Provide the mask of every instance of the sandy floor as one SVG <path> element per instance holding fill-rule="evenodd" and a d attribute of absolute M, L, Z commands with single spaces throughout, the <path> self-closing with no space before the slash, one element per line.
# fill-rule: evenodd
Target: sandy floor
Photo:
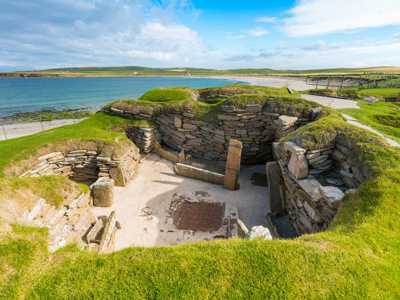
<path fill-rule="evenodd" d="M 239 216 L 249 228 L 256 225 L 265 225 L 265 217 L 268 211 L 267 196 L 267 191 L 265 187 L 252 185 L 250 178 L 255 171 L 261 172 L 257 167 L 243 168 L 240 179 L 241 189 L 235 192 L 226 190 L 223 187 L 177 176 L 173 173 L 173 164 L 151 154 L 140 164 L 137 177 L 133 179 L 127 187 L 115 187 L 115 199 L 113 208 L 93 208 L 97 216 L 109 214 L 112 210 L 116 210 L 117 218 L 123 228 L 117 232 L 116 251 L 131 246 L 143 246 L 147 247 L 154 246 L 171 245 L 205 239 L 210 239 L 224 232 L 194 232 L 186 230 L 177 230 L 169 213 L 170 204 L 176 195 L 194 196 L 195 192 L 204 196 L 206 201 L 225 203 L 228 207 L 236 207 L 239 212 Z"/>
<path fill-rule="evenodd" d="M 0 141 L 3 140 L 15 138 L 23 136 L 29 135 L 40 132 L 46 130 L 67 125 L 73 124 L 78 122 L 81 120 L 69 119 L 65 119 L 61 120 L 58 120 L 41 122 L 23 123 L 14 124 L 0 125 Z"/>

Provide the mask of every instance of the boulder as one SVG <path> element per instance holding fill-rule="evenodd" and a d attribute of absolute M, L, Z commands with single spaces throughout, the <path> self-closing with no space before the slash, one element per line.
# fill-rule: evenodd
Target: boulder
<path fill-rule="evenodd" d="M 114 180 L 109 178 L 103 177 L 104 178 L 99 178 L 92 186 L 93 205 L 99 207 L 111 207 L 113 204 L 113 200 Z"/>

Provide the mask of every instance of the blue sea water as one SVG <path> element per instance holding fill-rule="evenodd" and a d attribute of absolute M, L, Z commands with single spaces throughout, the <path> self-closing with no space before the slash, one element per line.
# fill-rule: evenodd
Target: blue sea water
<path fill-rule="evenodd" d="M 113 100 L 125 98 L 136 98 L 140 96 L 148 90 L 157 87 L 174 87 L 172 86 L 200 88 L 227 85 L 235 82 L 223 79 L 206 78 L 166 77 L 99 77 L 95 78 L 0 78 L 0 118 L 18 112 L 31 112 L 50 108 L 55 109 L 78 108 L 85 108 L 96 109 Z"/>

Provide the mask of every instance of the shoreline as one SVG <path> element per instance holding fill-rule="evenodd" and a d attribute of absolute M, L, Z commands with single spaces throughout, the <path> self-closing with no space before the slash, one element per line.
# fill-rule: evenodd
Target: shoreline
<path fill-rule="evenodd" d="M 76 123 L 84 119 L 81 118 L 76 118 L 70 119 L 67 118 L 63 119 L 57 119 L 49 121 L 32 121 L 24 122 L 17 119 L 13 120 L 12 119 L 5 123 L 0 123 L 0 141 L 2 141 L 10 139 L 34 134 L 42 131 Z M 294 78 L 270 76 L 196 76 L 198 75 L 189 77 L 185 76 L 167 76 L 143 76 L 146 77 L 175 77 L 198 78 L 222 79 L 240 82 L 251 85 L 266 86 L 281 88 L 290 88 L 297 91 L 303 91 L 310 88 L 306 85 L 305 81 L 298 78 Z M 86 108 L 89 112 L 97 111 L 99 108 Z M 140 75 L 135 77 L 141 77 Z"/>

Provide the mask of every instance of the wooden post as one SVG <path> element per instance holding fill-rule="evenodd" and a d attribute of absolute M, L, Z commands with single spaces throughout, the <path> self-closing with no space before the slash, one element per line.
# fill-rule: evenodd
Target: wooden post
<path fill-rule="evenodd" d="M 231 139 L 229 143 L 228 155 L 227 157 L 225 174 L 224 179 L 224 187 L 230 190 L 236 190 L 240 188 L 238 183 L 240 171 L 241 161 L 242 150 L 243 146 L 241 142 L 238 140 Z"/>

